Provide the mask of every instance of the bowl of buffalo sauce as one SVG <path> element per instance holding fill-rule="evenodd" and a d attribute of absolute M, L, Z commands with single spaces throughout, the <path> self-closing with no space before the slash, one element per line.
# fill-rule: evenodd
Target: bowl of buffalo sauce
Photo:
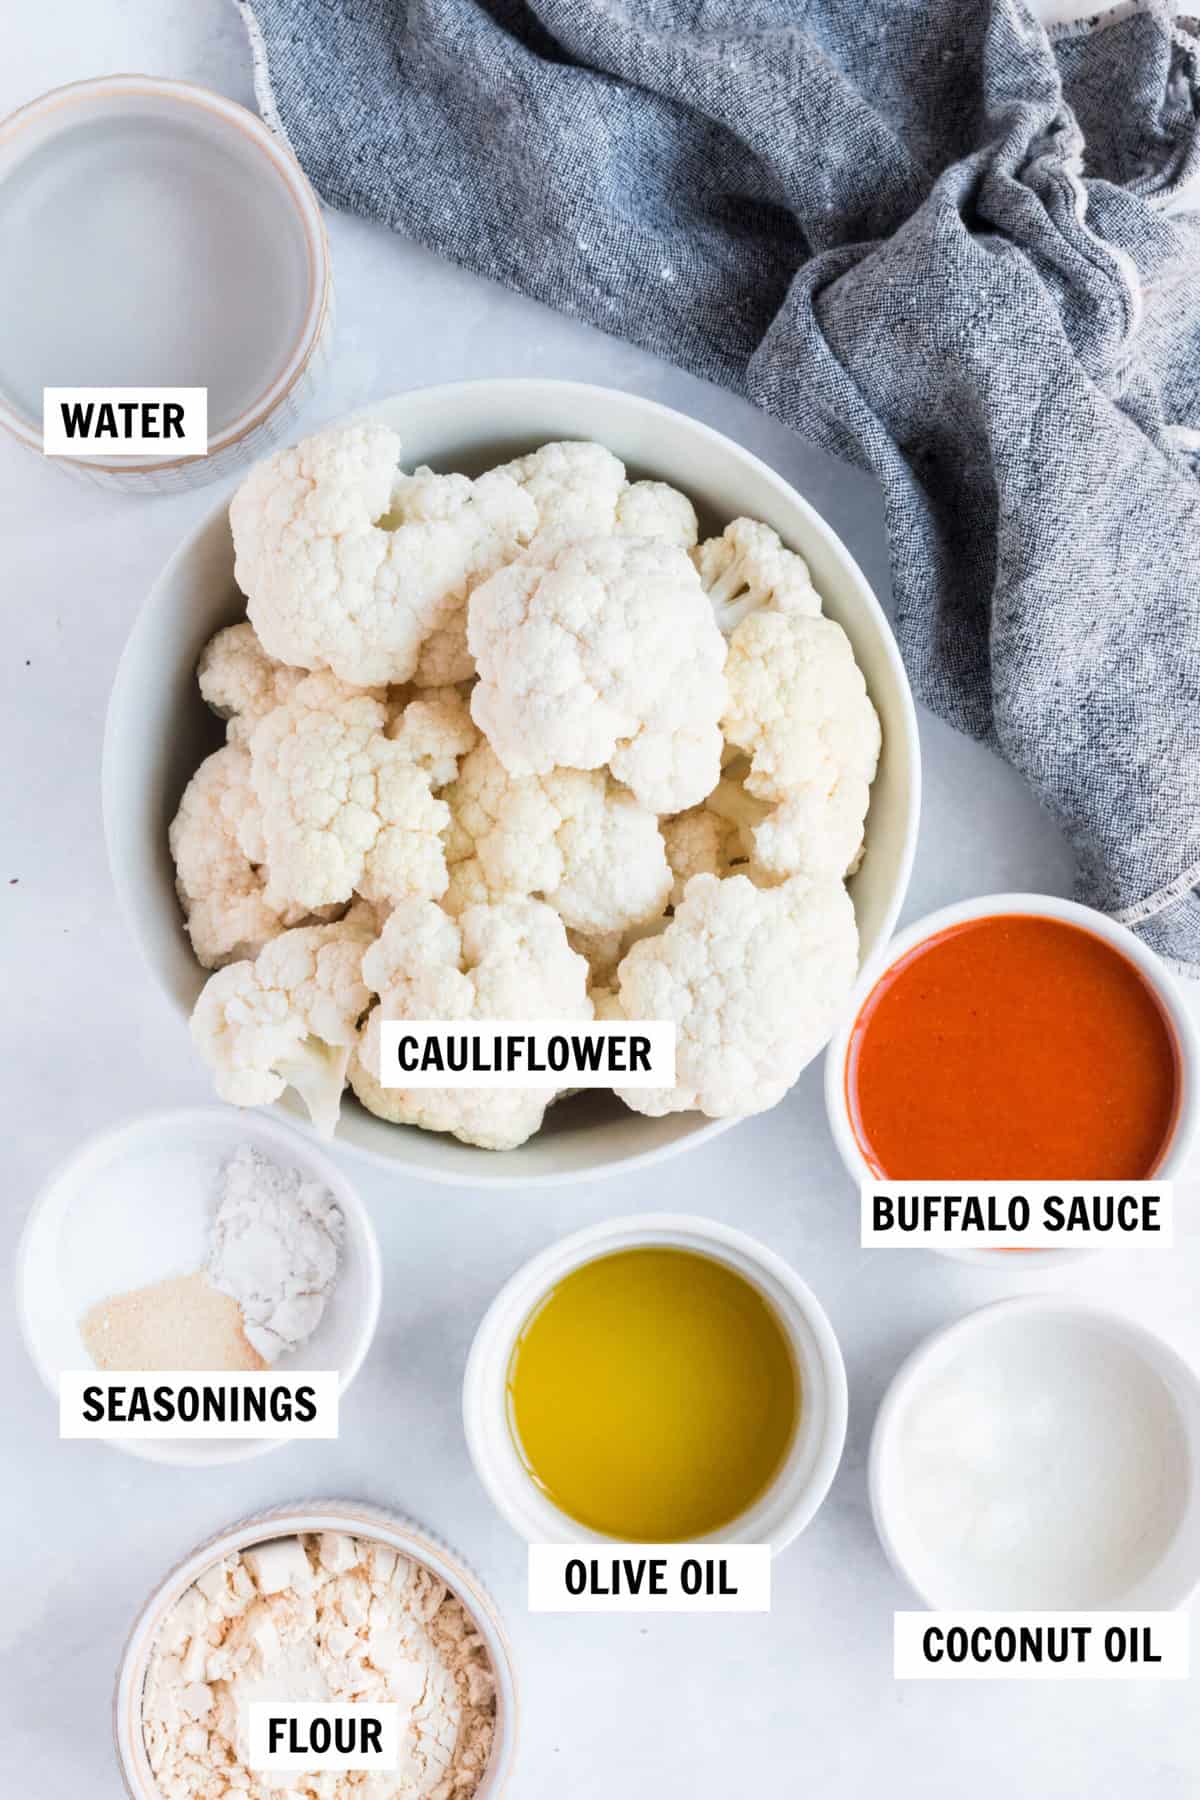
<path fill-rule="evenodd" d="M 1195 1025 L 1172 971 L 1125 927 L 1086 907 L 1050 896 L 1006 893 L 950 906 L 902 931 L 863 972 L 845 1025 L 828 1047 L 825 1100 L 835 1141 L 855 1182 L 937 1182 L 964 1188 L 990 1183 L 1114 1184 L 1164 1180 L 1180 1173 L 1195 1142 L 1200 1116 L 1193 1088 L 1200 1059 Z M 1025 1252 L 1024 1264 L 1078 1253 L 1076 1240 L 1062 1250 Z M 997 1252 L 935 1245 L 945 1253 L 976 1262 Z"/>

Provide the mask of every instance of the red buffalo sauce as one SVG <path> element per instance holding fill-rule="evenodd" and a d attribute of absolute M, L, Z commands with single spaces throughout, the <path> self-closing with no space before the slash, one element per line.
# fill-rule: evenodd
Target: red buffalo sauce
<path fill-rule="evenodd" d="M 845 1075 L 849 1112 L 862 1152 L 875 1174 L 893 1179 L 1142 1180 L 1155 1172 L 1173 1130 L 1178 1105 L 1179 1075 L 1175 1034 L 1157 998 L 1134 964 L 1103 938 L 1058 920 L 1013 913 L 957 924 L 914 947 L 887 971 L 866 999 L 852 1031 Z"/>

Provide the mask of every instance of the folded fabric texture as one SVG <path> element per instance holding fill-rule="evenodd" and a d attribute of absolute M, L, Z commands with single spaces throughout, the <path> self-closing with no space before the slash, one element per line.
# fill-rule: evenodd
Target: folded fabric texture
<path fill-rule="evenodd" d="M 446 256 L 749 394 L 812 441 L 875 474 L 883 488 L 892 560 L 895 628 L 917 697 L 965 732 L 989 741 L 1021 771 L 1075 846 L 1079 897 L 1131 925 L 1181 970 L 1200 974 L 1200 191 L 1189 210 L 1187 185 L 1200 181 L 1200 25 L 1158 0 L 1049 34 L 1017 0 L 241 0 L 256 55 L 260 103 L 329 203 L 378 219 Z"/>

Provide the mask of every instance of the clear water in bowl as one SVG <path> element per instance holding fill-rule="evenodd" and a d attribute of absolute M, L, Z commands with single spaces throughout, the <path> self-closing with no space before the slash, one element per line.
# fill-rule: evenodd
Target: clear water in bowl
<path fill-rule="evenodd" d="M 40 424 L 43 386 L 206 386 L 210 440 L 231 424 L 278 378 L 303 326 L 310 283 L 308 251 L 301 221 L 282 179 L 251 137 L 225 118 L 188 103 L 124 96 L 106 106 L 98 99 L 79 103 L 77 122 L 48 131 L 41 123 L 16 134 L 0 163 L 0 242 L 4 247 L 4 278 L 0 285 L 0 390 L 16 412 Z"/>

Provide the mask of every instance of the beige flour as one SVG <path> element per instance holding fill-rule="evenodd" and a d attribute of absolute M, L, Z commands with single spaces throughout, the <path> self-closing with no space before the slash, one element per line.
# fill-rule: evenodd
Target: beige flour
<path fill-rule="evenodd" d="M 277 1539 L 225 1559 L 203 1574 L 174 1606 L 156 1637 L 144 1685 L 142 1712 L 146 1749 L 163 1800 L 277 1800 L 288 1795 L 319 1800 L 468 1800 L 483 1778 L 491 1748 L 496 1686 L 488 1652 L 463 1605 L 425 1568 L 379 1543 L 334 1532 Z M 257 1774 L 246 1768 L 246 1709 L 252 1701 L 321 1701 L 398 1703 L 401 1709 L 401 1767 L 394 1773 Z"/>
<path fill-rule="evenodd" d="M 247 1339 L 242 1312 L 236 1301 L 212 1286 L 203 1273 L 169 1279 L 107 1299 L 92 1307 L 80 1321 L 80 1334 L 98 1369 L 115 1371 L 208 1370 L 257 1371 L 268 1364 Z"/>

